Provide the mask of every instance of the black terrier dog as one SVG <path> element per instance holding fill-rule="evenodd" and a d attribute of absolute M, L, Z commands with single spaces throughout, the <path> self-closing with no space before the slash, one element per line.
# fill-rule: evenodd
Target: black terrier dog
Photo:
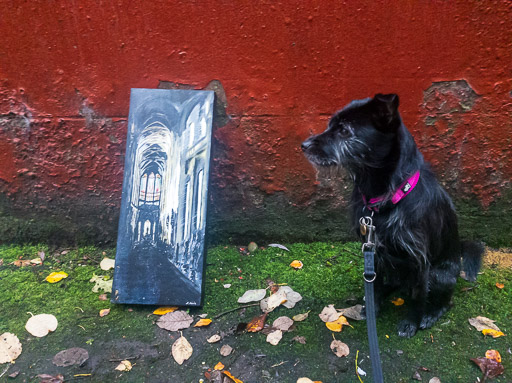
<path fill-rule="evenodd" d="M 376 311 L 386 296 L 396 289 L 405 289 L 410 297 L 408 316 L 398 325 L 398 334 L 403 337 L 411 337 L 420 329 L 430 328 L 449 307 L 456 280 L 461 270 L 461 257 L 467 279 L 475 280 L 480 267 L 483 248 L 481 243 L 459 241 L 457 217 L 450 197 L 440 185 L 419 151 L 412 136 L 404 125 L 398 111 L 399 100 L 397 95 L 392 94 L 386 95 L 378 94 L 373 98 L 353 101 L 331 117 L 326 132 L 310 137 L 302 145 L 302 149 L 310 162 L 319 167 L 344 167 L 355 182 L 351 200 L 353 225 L 360 237 L 360 217 L 372 215 L 376 238 L 376 258 L 375 303 Z"/>

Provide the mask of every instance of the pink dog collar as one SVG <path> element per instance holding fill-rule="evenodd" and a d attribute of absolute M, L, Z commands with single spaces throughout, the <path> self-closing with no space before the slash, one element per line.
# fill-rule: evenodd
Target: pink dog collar
<path fill-rule="evenodd" d="M 415 173 L 403 183 L 401 185 L 393 195 L 390 201 L 394 204 L 396 204 L 406 196 L 414 189 L 418 182 L 420 175 L 420 171 L 418 171 Z M 372 198 L 368 201 L 365 195 L 362 195 L 363 200 L 365 207 L 369 210 L 373 211 L 378 212 L 378 207 L 387 197 L 383 196 Z"/>

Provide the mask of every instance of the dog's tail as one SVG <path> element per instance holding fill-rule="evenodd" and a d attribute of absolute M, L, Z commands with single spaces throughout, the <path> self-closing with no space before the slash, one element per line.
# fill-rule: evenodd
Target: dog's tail
<path fill-rule="evenodd" d="M 482 261 L 482 257 L 484 253 L 485 249 L 483 243 L 476 241 L 462 241 L 462 268 L 468 281 L 475 281 L 481 266 Z"/>

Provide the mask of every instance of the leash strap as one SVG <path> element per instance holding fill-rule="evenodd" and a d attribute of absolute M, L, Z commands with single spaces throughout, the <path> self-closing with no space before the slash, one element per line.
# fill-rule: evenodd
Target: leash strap
<path fill-rule="evenodd" d="M 374 300 L 374 287 L 373 283 L 376 277 L 374 266 L 374 255 L 375 253 L 373 248 L 364 251 L 364 265 L 365 293 L 366 316 L 368 339 L 369 339 L 370 355 L 372 366 L 374 383 L 383 383 L 383 376 L 380 357 L 377 333 L 376 324 L 376 318 Z"/>
<path fill-rule="evenodd" d="M 371 215 L 365 217 L 361 217 L 360 222 L 361 235 L 365 237 L 366 242 L 362 245 L 362 250 L 364 257 L 364 270 L 363 277 L 365 281 L 365 297 L 366 315 L 367 329 L 374 383 L 383 383 L 383 376 L 378 341 L 376 325 L 375 300 L 374 293 L 374 282 L 376 278 L 375 263 L 375 253 L 376 241 L 375 228 Z"/>

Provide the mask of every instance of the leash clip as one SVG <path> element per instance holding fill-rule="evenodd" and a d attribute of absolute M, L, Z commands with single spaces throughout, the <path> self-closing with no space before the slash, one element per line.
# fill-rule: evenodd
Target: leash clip
<path fill-rule="evenodd" d="M 362 216 L 359 221 L 361 234 L 365 237 L 365 241 L 362 246 L 362 251 L 369 250 L 373 250 L 376 244 L 375 241 L 375 227 L 373 223 L 372 217 L 368 216 Z"/>

